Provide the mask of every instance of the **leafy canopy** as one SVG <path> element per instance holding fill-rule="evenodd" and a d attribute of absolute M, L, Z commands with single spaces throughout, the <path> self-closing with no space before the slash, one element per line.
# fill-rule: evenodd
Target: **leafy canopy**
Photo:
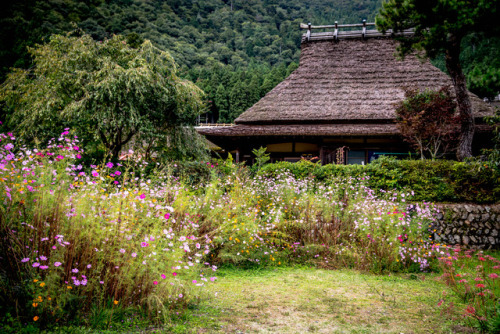
<path fill-rule="evenodd" d="M 452 151 L 455 146 L 458 135 L 460 122 L 459 117 L 455 115 L 456 105 L 450 91 L 446 86 L 439 91 L 434 91 L 428 90 L 421 92 L 415 89 L 405 89 L 405 95 L 406 99 L 398 104 L 396 110 L 396 118 L 397 126 L 405 140 L 418 150 L 422 160 L 427 153 L 434 159 Z"/>
<path fill-rule="evenodd" d="M 176 74 L 176 67 L 172 57 L 167 53 L 155 47 L 147 40 L 137 48 L 131 48 L 121 37 L 115 36 L 108 40 L 96 42 L 88 35 L 77 37 L 54 35 L 46 45 L 39 45 L 29 50 L 33 58 L 33 67 L 27 70 L 14 69 L 0 89 L 0 99 L 4 100 L 11 111 L 9 122 L 20 136 L 30 141 L 45 141 L 59 134 L 63 128 L 69 127 L 76 130 L 88 142 L 117 158 L 123 146 L 133 141 L 140 147 L 147 142 L 147 148 L 158 153 L 178 152 L 188 140 L 192 150 L 199 149 L 192 145 L 192 139 L 184 137 L 195 135 L 187 126 L 194 125 L 203 105 L 202 100 L 203 92 L 191 82 L 179 78 Z"/>
<path fill-rule="evenodd" d="M 377 27 L 384 32 L 391 28 L 397 31 L 414 28 L 414 35 L 402 39 L 400 51 L 404 54 L 411 53 L 414 49 L 425 50 L 427 56 L 432 58 L 442 53 L 453 43 L 474 32 L 484 32 L 493 34 L 499 29 L 496 23 L 496 16 L 499 10 L 499 1 L 494 0 L 389 0 L 384 3 L 376 18 Z"/>

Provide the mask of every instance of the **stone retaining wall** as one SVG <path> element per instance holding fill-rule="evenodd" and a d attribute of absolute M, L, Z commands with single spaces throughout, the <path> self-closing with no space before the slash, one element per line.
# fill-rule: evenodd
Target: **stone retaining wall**
<path fill-rule="evenodd" d="M 433 236 L 435 241 L 451 245 L 460 244 L 471 248 L 488 249 L 500 249 L 500 204 L 490 205 L 460 204 L 439 204 L 438 207 L 440 212 L 437 217 L 437 222 L 433 229 L 435 231 Z"/>

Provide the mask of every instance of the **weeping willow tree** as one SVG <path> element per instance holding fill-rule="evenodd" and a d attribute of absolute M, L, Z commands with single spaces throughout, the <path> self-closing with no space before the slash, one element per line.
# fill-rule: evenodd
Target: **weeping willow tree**
<path fill-rule="evenodd" d="M 134 142 L 136 147 L 154 149 L 157 156 L 174 152 L 177 158 L 195 156 L 204 152 L 201 138 L 191 129 L 203 108 L 203 92 L 192 83 L 177 77 L 175 61 L 168 53 L 153 46 L 150 41 L 146 41 L 136 48 L 130 47 L 123 38 L 118 36 L 99 42 L 86 35 L 77 37 L 54 35 L 47 44 L 37 46 L 29 50 L 33 60 L 33 66 L 29 69 L 15 69 L 8 76 L 0 91 L 0 99 L 4 101 L 9 111 L 7 118 L 8 126 L 16 131 L 17 135 L 32 143 L 43 142 L 59 135 L 64 128 L 74 129 L 89 146 L 97 147 L 116 160 L 122 149 Z"/>

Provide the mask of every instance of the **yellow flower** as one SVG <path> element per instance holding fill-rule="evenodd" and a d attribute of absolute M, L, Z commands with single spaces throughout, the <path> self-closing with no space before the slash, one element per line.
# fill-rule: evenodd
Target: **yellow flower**
<path fill-rule="evenodd" d="M 35 321 L 36 321 L 40 318 L 37 316 L 36 316 L 32 319 Z"/>
<path fill-rule="evenodd" d="M 116 305 L 120 302 L 118 300 L 114 300 L 114 304 Z"/>
<path fill-rule="evenodd" d="M 72 289 L 72 287 L 71 286 L 67 286 L 67 289 Z"/>
<path fill-rule="evenodd" d="M 44 287 L 45 285 L 45 284 L 43 281 L 41 284 L 40 282 L 40 287 Z"/>

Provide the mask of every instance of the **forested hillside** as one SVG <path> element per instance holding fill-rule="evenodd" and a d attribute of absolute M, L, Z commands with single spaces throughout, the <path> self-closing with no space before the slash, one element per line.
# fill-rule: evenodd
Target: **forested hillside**
<path fill-rule="evenodd" d="M 136 47 L 143 39 L 150 39 L 156 46 L 171 53 L 181 70 L 183 76 L 196 82 L 207 94 L 207 105 L 214 116 L 222 122 L 230 122 L 242 112 L 258 100 L 297 67 L 300 51 L 300 37 L 302 33 L 298 27 L 300 22 L 311 22 L 315 24 L 359 22 L 363 19 L 373 20 L 380 5 L 380 0 L 200 0 L 43 0 L 21 0 L 5 2 L 1 5 L 0 58 L 0 81 L 4 79 L 9 67 L 30 67 L 30 62 L 25 47 L 47 40 L 51 34 L 72 31 L 78 28 L 100 41 L 117 33 L 126 36 L 129 44 Z M 492 96 L 497 93 L 500 82 L 499 38 L 484 39 L 480 36 L 470 37 L 465 47 L 465 67 L 471 89 L 483 96 Z"/>

